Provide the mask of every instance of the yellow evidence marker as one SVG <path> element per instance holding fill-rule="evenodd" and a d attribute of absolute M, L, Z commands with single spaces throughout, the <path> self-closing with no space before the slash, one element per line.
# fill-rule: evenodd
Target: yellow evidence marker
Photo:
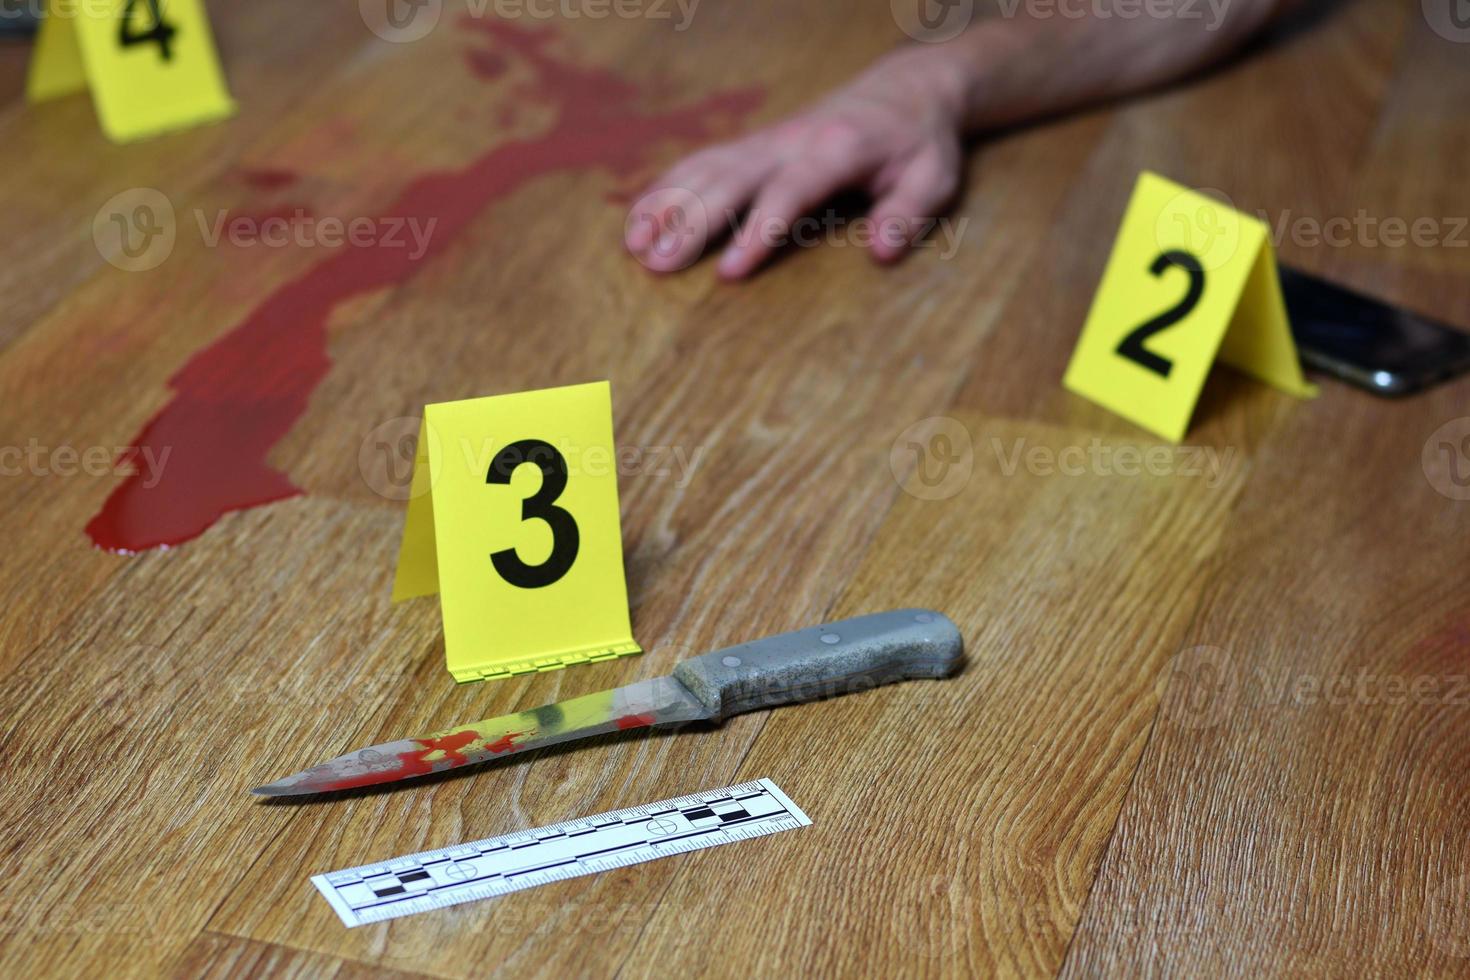
<path fill-rule="evenodd" d="M 236 111 L 220 67 L 203 0 L 50 0 L 36 43 L 27 84 L 28 101 L 35 104 L 90 88 L 102 130 L 115 142 L 126 142 L 227 117 Z"/>
<path fill-rule="evenodd" d="M 1315 397 L 1316 388 L 1304 379 L 1289 326 L 1267 227 L 1263 221 L 1146 171 L 1137 182 L 1095 298 L 1064 379 L 1064 386 L 1176 444 L 1183 438 L 1208 373 L 1216 358 L 1297 398 Z"/>
<path fill-rule="evenodd" d="M 603 382 L 429 405 L 424 409 L 394 587 L 393 600 L 440 593 L 448 670 L 460 683 L 553 669 L 642 652 L 632 637 L 624 575 L 610 386 Z"/>

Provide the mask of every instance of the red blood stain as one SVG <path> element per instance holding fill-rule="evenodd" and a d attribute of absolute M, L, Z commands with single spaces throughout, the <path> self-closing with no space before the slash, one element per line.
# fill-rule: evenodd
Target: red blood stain
<path fill-rule="evenodd" d="M 250 168 L 240 171 L 239 176 L 242 182 L 248 186 L 258 190 L 271 191 L 281 190 L 298 182 L 299 176 L 296 172 L 282 168 Z"/>
<path fill-rule="evenodd" d="M 517 732 L 510 732 L 493 742 L 487 742 L 486 749 L 491 752 L 497 754 L 512 751 L 517 747 L 514 740 L 525 735 L 525 733 Z"/>
<path fill-rule="evenodd" d="M 654 714 L 631 714 L 616 719 L 615 723 L 618 729 L 623 730 L 653 726 L 655 719 Z"/>
<path fill-rule="evenodd" d="M 429 756 L 442 751 L 446 760 L 455 765 L 463 765 L 470 761 L 461 750 L 472 743 L 481 740 L 479 733 L 470 730 L 438 738 L 416 740 L 424 749 L 399 754 L 400 768 L 389 774 L 392 779 L 428 774 L 434 771 L 434 763 L 441 760 L 429 760 Z M 523 732 L 510 732 L 494 742 L 486 743 L 485 748 L 496 754 L 510 751 L 515 747 L 514 740 L 523 736 Z"/>
<path fill-rule="evenodd" d="M 421 739 L 415 740 L 425 747 L 425 751 L 417 754 L 424 756 L 431 754 L 436 751 L 443 751 L 449 759 L 457 764 L 462 764 L 468 761 L 459 750 L 481 738 L 478 732 L 471 729 L 436 738 Z"/>
<path fill-rule="evenodd" d="M 508 64 L 503 55 L 495 51 L 480 49 L 476 49 L 467 53 L 466 57 L 467 63 L 474 74 L 481 79 L 488 81 L 499 78 L 506 71 Z"/>
<path fill-rule="evenodd" d="M 328 371 L 327 324 L 334 310 L 351 299 L 401 283 L 447 248 L 488 206 L 544 175 L 599 166 L 624 179 L 646 165 L 661 142 L 707 140 L 758 106 L 763 98 L 757 89 L 727 91 L 675 109 L 651 109 L 638 105 L 645 91 L 608 70 L 575 66 L 548 52 L 555 33 L 523 29 L 500 21 L 475 19 L 466 22 L 495 45 L 489 56 L 476 55 L 475 72 L 484 75 L 502 50 L 519 56 L 537 79 L 529 97 L 555 108 L 555 122 L 541 136 L 502 143 L 460 170 L 423 176 L 408 184 L 384 214 L 436 222 L 425 253 L 384 244 L 345 245 L 273 293 L 217 341 L 194 355 L 169 381 L 175 395 L 132 441 L 136 449 L 166 460 L 159 474 L 141 470 L 125 478 L 85 529 L 97 546 L 124 554 L 181 543 L 199 535 L 223 515 L 304 493 L 266 459 L 305 410 L 309 397 Z"/>
<path fill-rule="evenodd" d="M 436 738 L 416 739 L 423 749 L 398 754 L 399 765 L 395 768 L 322 783 L 316 791 L 327 792 L 378 785 L 406 778 L 429 774 L 435 771 L 435 763 L 447 761 L 453 764 L 446 768 L 469 763 L 470 759 L 462 750 L 481 739 L 481 735 L 472 729 Z M 499 754 L 511 751 L 517 747 L 515 740 L 525 737 L 526 732 L 510 732 L 493 742 L 487 742 L 484 747 L 492 753 Z M 427 757 L 443 751 L 445 758 L 432 760 Z"/>

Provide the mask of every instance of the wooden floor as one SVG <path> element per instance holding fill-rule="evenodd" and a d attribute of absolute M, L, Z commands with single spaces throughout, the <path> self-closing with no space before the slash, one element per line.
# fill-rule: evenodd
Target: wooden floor
<path fill-rule="evenodd" d="M 353 2 L 211 4 L 240 115 L 228 123 L 119 149 L 102 140 L 85 97 L 31 109 L 20 98 L 26 49 L 0 47 L 0 425 L 0 442 L 40 453 L 0 482 L 5 610 L 0 622 L 0 975 L 140 974 L 705 975 L 1464 973 L 1470 954 L 1470 508 L 1426 441 L 1469 411 L 1470 379 L 1397 403 L 1324 381 L 1319 399 L 1302 403 L 1222 370 L 1212 377 L 1183 455 L 1160 476 L 1095 461 L 1068 476 L 1014 455 L 1155 445 L 1147 435 L 1063 390 L 1059 382 L 1136 173 L 1148 167 L 1283 223 L 1283 260 L 1468 327 L 1470 46 L 1442 39 L 1402 0 L 1349 0 L 1206 77 L 1156 97 L 983 141 L 971 160 L 959 250 L 880 271 L 854 246 L 803 249 L 746 286 L 719 285 L 708 263 L 668 280 L 650 277 L 619 248 L 628 197 L 659 166 L 706 137 L 691 133 L 524 179 L 479 208 L 421 270 L 331 310 L 328 372 L 268 459 L 305 494 L 227 516 L 184 546 L 125 558 L 94 549 L 83 529 L 122 479 L 111 472 L 67 475 L 58 448 L 123 447 L 173 396 L 168 379 L 328 253 L 205 243 L 195 213 L 377 215 L 413 180 L 459 170 L 559 124 L 524 50 L 450 13 L 426 40 L 388 45 L 365 30 Z M 436 401 L 611 378 L 619 444 L 702 453 L 690 479 L 641 467 L 620 481 L 632 616 L 645 656 L 457 688 L 446 672 L 436 603 L 387 601 L 404 509 L 359 468 L 359 449 L 374 427 Z M 343 750 L 659 675 L 690 654 L 826 619 L 912 604 L 942 608 L 962 626 L 970 660 L 963 675 L 734 719 L 712 731 L 597 741 L 422 786 L 293 806 L 259 803 L 246 790 Z M 349 932 L 308 884 L 310 874 L 768 775 L 814 819 L 811 828 Z M 706 0 L 683 33 L 668 20 L 557 20 L 548 57 L 633 81 L 659 113 L 736 93 L 747 126 L 778 117 L 901 39 L 885 4 Z M 93 245 L 92 218 L 115 193 L 140 186 L 163 191 L 180 217 L 174 254 L 150 273 L 114 269 Z M 941 417 L 964 454 L 956 482 L 934 490 L 889 455 L 905 429 Z M 1393 247 L 1367 232 L 1331 248 L 1294 231 L 1357 214 L 1436 221 L 1440 245 Z"/>

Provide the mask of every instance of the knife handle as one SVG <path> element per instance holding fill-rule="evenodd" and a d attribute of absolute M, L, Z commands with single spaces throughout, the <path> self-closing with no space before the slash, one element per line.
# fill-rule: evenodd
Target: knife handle
<path fill-rule="evenodd" d="M 712 652 L 678 663 L 672 674 L 710 710 L 713 721 L 755 709 L 855 692 L 909 678 L 943 678 L 955 672 L 963 660 L 963 640 L 955 624 L 942 613 L 923 609 L 904 609 L 858 617 L 772 637 Z"/>

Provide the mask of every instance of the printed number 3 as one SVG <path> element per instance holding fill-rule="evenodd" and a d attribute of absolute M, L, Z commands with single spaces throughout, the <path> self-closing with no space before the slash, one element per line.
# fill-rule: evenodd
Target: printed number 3
<path fill-rule="evenodd" d="M 1161 253 L 1150 266 L 1150 273 L 1157 278 L 1172 265 L 1187 270 L 1190 278 L 1188 290 L 1185 295 L 1175 306 L 1142 324 L 1125 336 L 1117 348 L 1117 353 L 1147 369 L 1168 378 L 1173 362 L 1145 348 L 1144 343 L 1149 337 L 1183 320 L 1198 303 L 1204 292 L 1205 273 L 1198 259 L 1189 253 L 1177 249 Z"/>
<path fill-rule="evenodd" d="M 522 521 L 540 519 L 549 526 L 553 534 L 553 546 L 550 556 L 541 565 L 530 565 L 521 560 L 513 548 L 493 553 L 491 557 L 495 570 L 508 584 L 529 589 L 550 586 L 565 576 L 577 557 L 580 542 L 578 526 L 570 513 L 554 504 L 568 485 L 568 469 L 565 459 L 555 447 L 541 440 L 530 439 L 517 442 L 501 450 L 490 464 L 486 484 L 508 485 L 515 470 L 524 463 L 538 464 L 542 474 L 542 484 L 535 494 L 522 501 Z"/>
<path fill-rule="evenodd" d="M 119 43 L 124 49 L 138 44 L 157 43 L 163 61 L 172 61 L 172 42 L 176 32 L 176 28 L 164 20 L 161 8 L 161 0 L 146 0 L 148 13 L 152 26 L 147 31 L 134 32 L 132 25 L 137 0 L 128 0 L 122 12 L 119 30 Z"/>

